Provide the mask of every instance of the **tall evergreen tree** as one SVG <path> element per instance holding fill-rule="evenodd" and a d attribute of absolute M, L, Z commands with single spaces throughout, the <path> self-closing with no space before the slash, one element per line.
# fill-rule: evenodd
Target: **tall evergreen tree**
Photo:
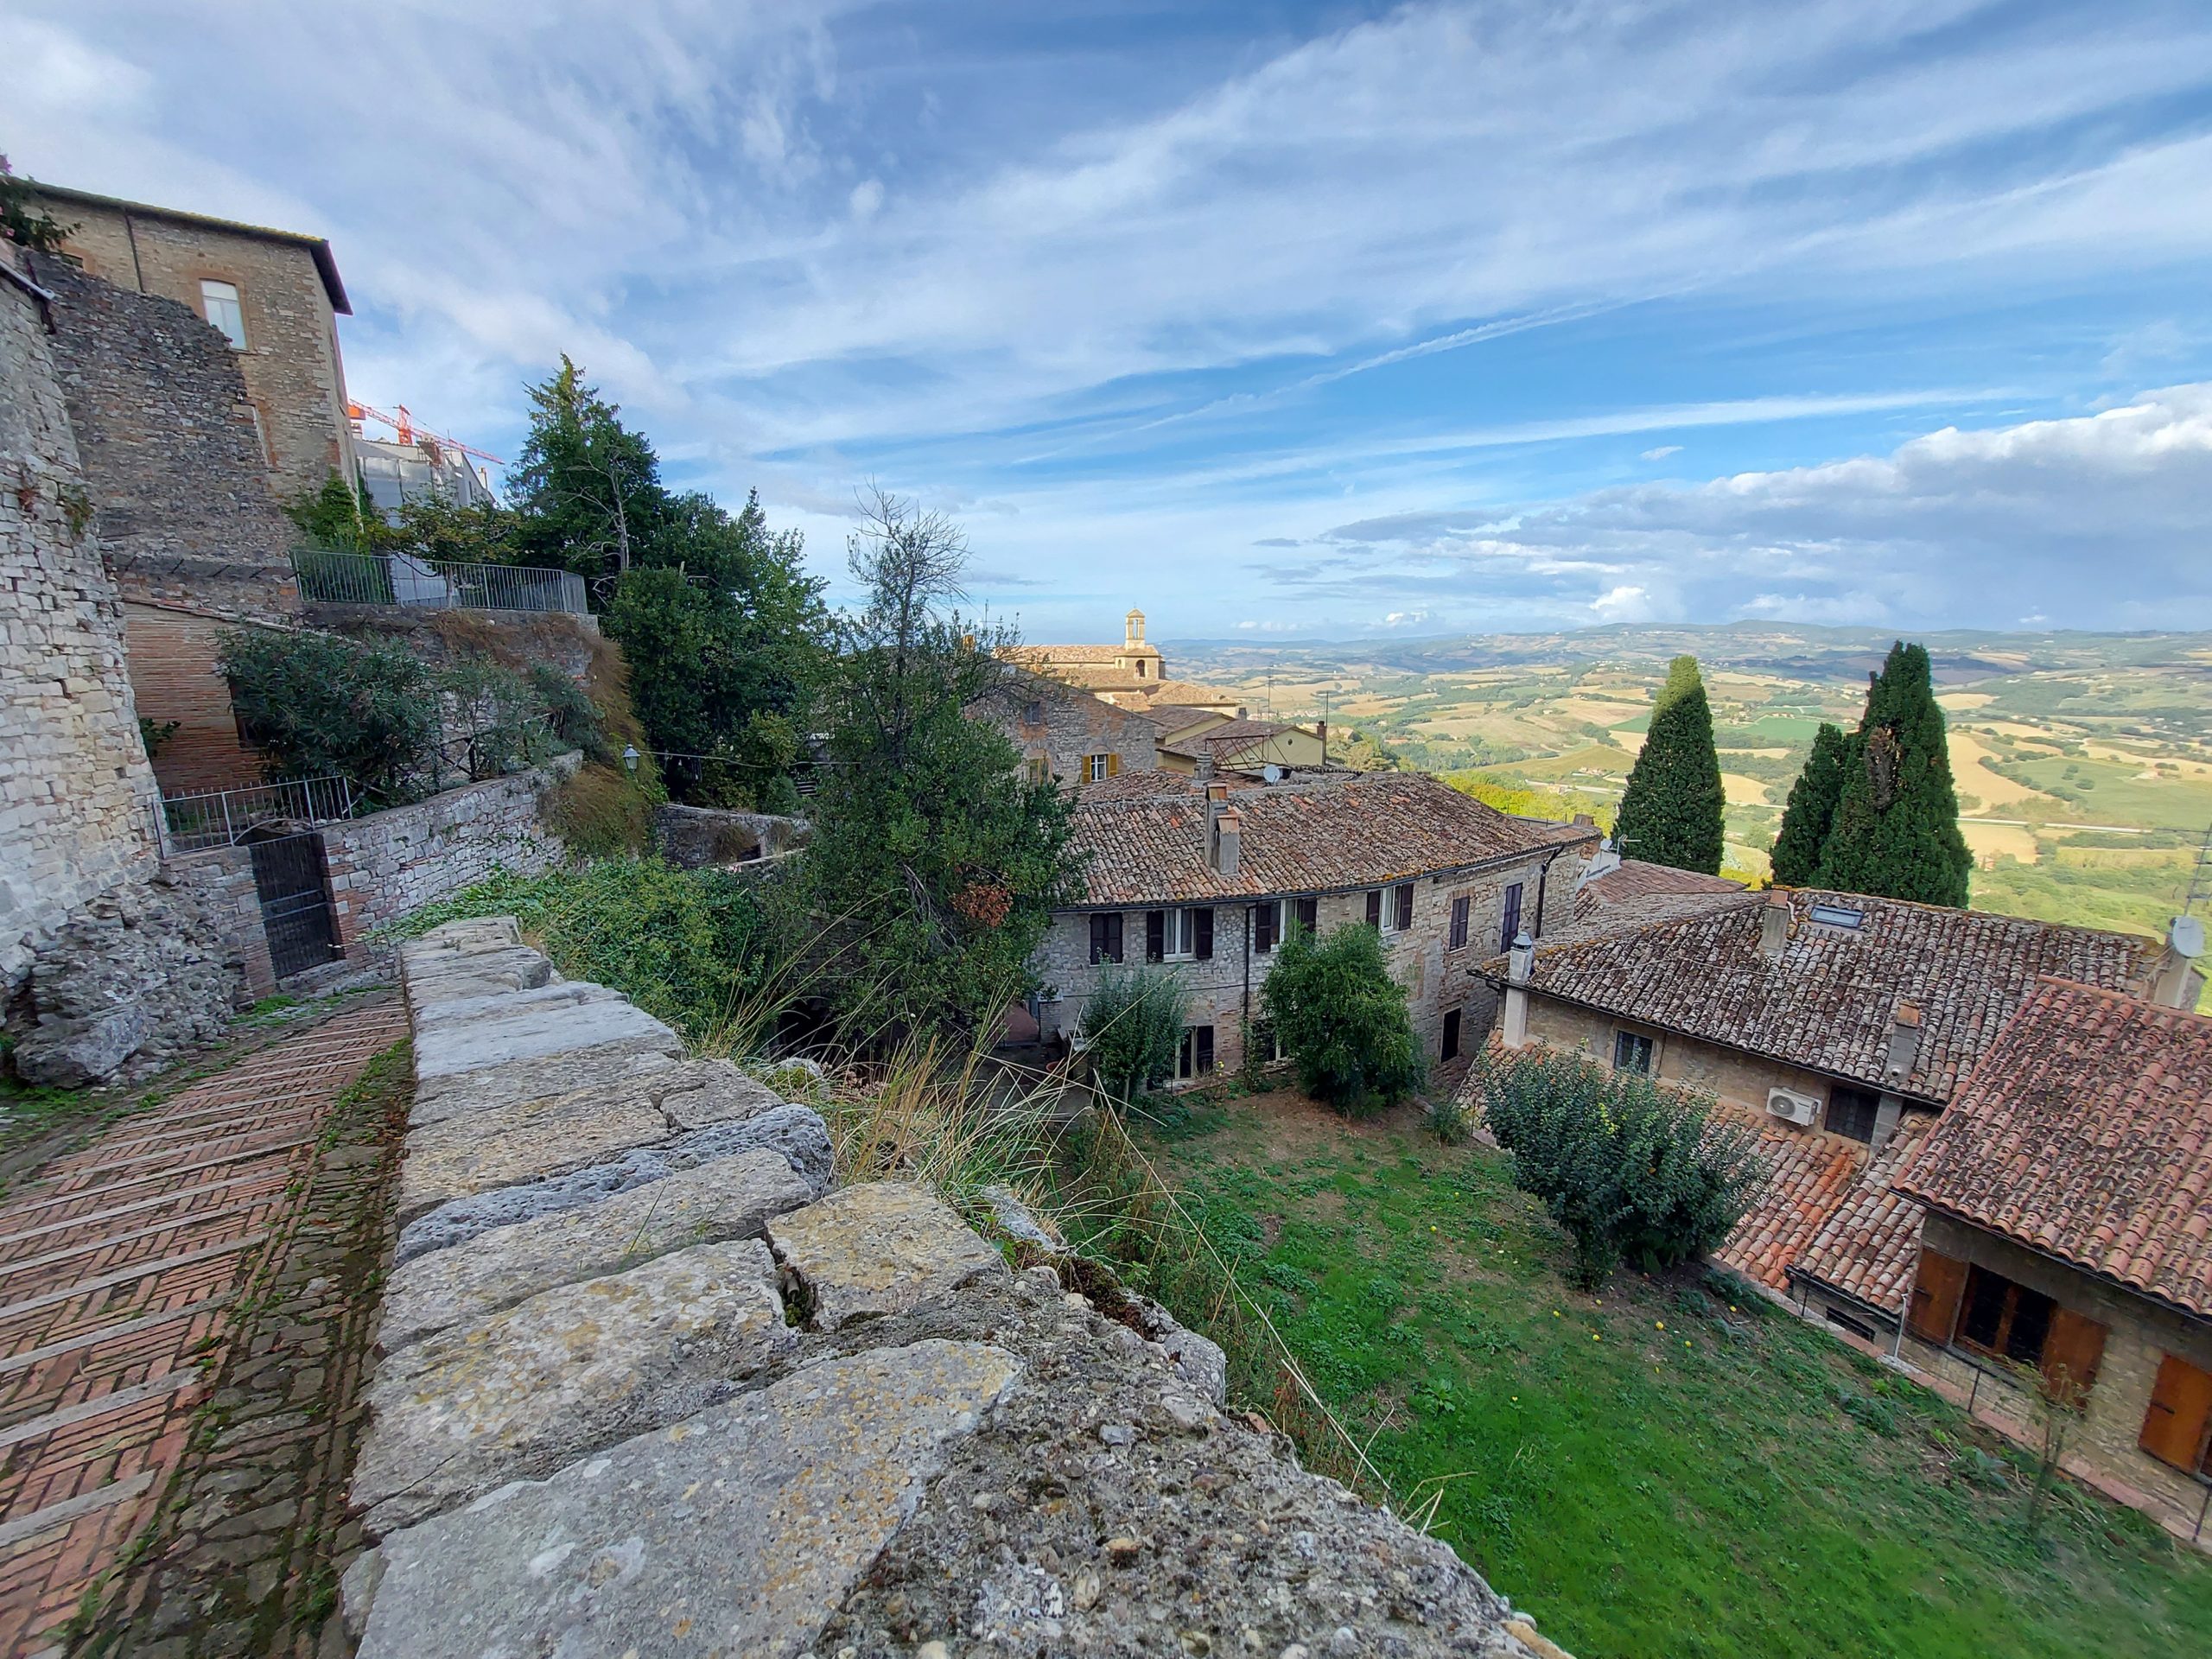
<path fill-rule="evenodd" d="M 1719 874 L 1725 848 L 1725 794 L 1713 736 L 1710 704 L 1694 656 L 1675 657 L 1655 705 L 1643 746 L 1631 772 L 1617 819 L 1616 839 L 1625 856 L 1708 874 Z"/>
<path fill-rule="evenodd" d="M 658 556 L 670 501 L 659 480 L 658 458 L 648 439 L 621 424 L 619 407 L 605 401 L 564 353 L 558 370 L 544 382 L 526 388 L 532 406 L 531 429 L 505 480 L 512 502 L 522 518 L 517 544 L 531 563 L 559 564 L 594 580 L 626 573 L 633 564 L 671 562 Z"/>
<path fill-rule="evenodd" d="M 1823 721 L 1819 727 L 1810 754 L 1789 792 L 1772 855 L 1772 879 L 1777 885 L 1796 887 L 1811 886 L 1818 878 L 1822 855 L 1842 794 L 1853 742 L 1838 726 Z"/>
<path fill-rule="evenodd" d="M 1944 718 L 1934 693 L 1929 660 L 1924 646 L 1896 643 L 1879 673 L 1871 677 L 1868 698 L 1818 873 L 1818 886 L 1955 907 L 1967 904 L 1972 859 L 1959 826 L 1956 793 L 1949 762 Z"/>

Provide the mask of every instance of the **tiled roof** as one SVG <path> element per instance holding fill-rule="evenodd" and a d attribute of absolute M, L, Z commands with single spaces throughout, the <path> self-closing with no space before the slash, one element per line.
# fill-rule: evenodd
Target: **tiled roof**
<path fill-rule="evenodd" d="M 1778 960 L 1762 954 L 1760 912 L 1768 894 L 1713 895 L 1704 912 L 1623 929 L 1600 915 L 1539 945 L 1532 968 L 1532 988 L 1629 1020 L 1936 1102 L 1947 1099 L 2044 974 L 2118 988 L 2145 981 L 2158 948 L 2151 939 L 1974 912 L 1816 890 L 1778 890 L 1790 908 L 1790 935 Z M 1921 1034 L 1911 1070 L 1899 1084 L 1884 1077 L 1891 1021 L 1900 1000 L 1921 1010 Z M 1861 913 L 1857 929 L 1822 925 L 1809 915 L 1815 905 Z M 1503 976 L 1503 958 L 1485 969 Z"/>
<path fill-rule="evenodd" d="M 1753 1131 L 1758 1154 L 1769 1167 L 1770 1178 L 1754 1204 L 1713 1255 L 1726 1265 L 1777 1292 L 1787 1287 L 1787 1271 L 1816 1230 L 1850 1195 L 1864 1150 L 1856 1143 L 1827 1135 L 1789 1128 L 1763 1113 L 1719 1101 L 1713 1109 L 1716 1116 L 1739 1122 Z"/>
<path fill-rule="evenodd" d="M 1901 1189 L 1967 1221 L 2194 1312 L 2212 1318 L 2212 1020 L 2076 983 L 2043 981 L 1971 1075 L 1899 1184 Z"/>
<path fill-rule="evenodd" d="M 1210 754 L 1218 756 L 1225 747 L 1230 753 L 1250 747 L 1294 728 L 1287 723 L 1247 719 L 1231 719 L 1198 731 L 1192 735 L 1172 741 L 1163 741 L 1159 746 L 1170 752 L 1199 759 Z"/>
<path fill-rule="evenodd" d="M 1014 660 L 1030 665 L 1102 663 L 1110 665 L 1122 657 L 1156 657 L 1158 649 L 1141 643 L 1137 645 L 1024 645 L 1012 647 L 1007 654 Z"/>
<path fill-rule="evenodd" d="M 1911 1280 L 1924 1208 L 1893 1188 L 1893 1180 L 1923 1144 L 1938 1115 L 1910 1109 L 1902 1116 L 1890 1141 L 1796 1260 L 1795 1271 L 1871 1306 L 1895 1313 L 1902 1312 Z"/>
<path fill-rule="evenodd" d="M 1623 860 L 1617 867 L 1585 882 L 1575 894 L 1574 914 L 1578 921 L 1592 919 L 1611 907 L 1626 901 L 1661 897 L 1739 894 L 1743 890 L 1741 884 L 1719 877 L 1637 860 Z"/>
<path fill-rule="evenodd" d="M 1206 807 L 1200 779 L 1184 778 L 1186 791 L 1147 789 L 1139 798 L 1103 799 L 1087 789 L 1078 793 L 1074 816 L 1074 845 L 1089 855 L 1084 904 L 1103 906 L 1193 902 L 1377 886 L 1516 854 L 1597 839 L 1594 829 L 1514 819 L 1421 773 L 1386 773 L 1232 791 L 1230 798 L 1242 816 L 1239 873 L 1225 877 L 1206 862 L 1204 831 Z"/>
<path fill-rule="evenodd" d="M 1240 701 L 1241 694 L 1233 689 L 1214 687 L 1185 681 L 1169 679 L 1154 683 L 1150 702 L 1154 706 L 1205 706 Z"/>
<path fill-rule="evenodd" d="M 1082 784 L 1076 791 L 1077 805 L 1146 800 L 1165 796 L 1202 797 L 1207 780 L 1190 772 L 1178 772 L 1158 769 L 1128 771 L 1106 779 Z M 1229 781 L 1240 785 L 1249 781 L 1238 773 L 1211 781 Z"/>

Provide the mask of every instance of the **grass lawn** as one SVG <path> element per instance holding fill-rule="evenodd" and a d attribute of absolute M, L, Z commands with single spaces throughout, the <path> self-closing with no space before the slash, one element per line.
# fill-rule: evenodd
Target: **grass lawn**
<path fill-rule="evenodd" d="M 1345 1126 L 1291 1093 L 1238 1099 L 1146 1139 L 1147 1149 L 1223 1254 L 1232 1257 L 1322 1392 L 1407 1505 L 1439 1497 L 1433 1529 L 1579 1659 L 1713 1659 L 1719 1656 L 2167 1656 L 2212 1654 L 2212 1560 L 2174 1543 L 2144 1518 L 2061 1484 L 2037 1539 L 2025 1529 L 2027 1463 L 1949 1407 L 1802 1322 L 1695 1273 L 1664 1284 L 1625 1272 L 1594 1299 L 1564 1287 L 1564 1239 L 1508 1179 L 1501 1154 L 1439 1147 L 1406 1112 L 1378 1124 Z"/>

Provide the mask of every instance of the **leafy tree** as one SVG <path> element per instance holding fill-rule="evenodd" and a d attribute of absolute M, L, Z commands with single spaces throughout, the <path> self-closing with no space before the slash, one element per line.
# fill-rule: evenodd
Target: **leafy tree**
<path fill-rule="evenodd" d="M 1793 887 L 1809 886 L 1818 879 L 1821 859 L 1842 795 L 1847 770 L 1851 761 L 1851 740 L 1834 724 L 1821 722 L 1809 755 L 1789 793 L 1772 854 L 1772 874 L 1775 883 Z"/>
<path fill-rule="evenodd" d="M 360 643 L 320 632 L 240 630 L 224 635 L 219 658 L 241 727 L 253 743 L 266 752 L 270 779 L 342 775 L 384 805 L 414 799 L 435 781 L 440 730 L 439 703 L 429 669 L 402 645 L 385 642 Z"/>
<path fill-rule="evenodd" d="M 0 155 L 0 238 L 35 251 L 59 251 L 73 226 L 62 225 L 36 202 L 29 182 L 15 175 L 4 155 Z"/>
<path fill-rule="evenodd" d="M 1719 874 L 1725 849 L 1725 798 L 1707 696 L 1694 656 L 1675 657 L 1656 702 L 1643 748 L 1632 769 L 1618 810 L 1616 836 L 1624 855 L 1710 874 Z"/>
<path fill-rule="evenodd" d="M 1012 671 L 997 653 L 1013 637 L 958 614 L 965 540 L 949 520 L 879 491 L 862 504 L 863 525 L 850 539 L 849 566 L 867 601 L 836 622 L 839 649 L 822 701 L 826 763 L 805 868 L 817 908 L 846 951 L 850 976 L 843 998 L 848 1020 L 874 1014 L 874 998 L 892 1026 L 916 1028 L 939 1023 L 972 1031 L 1034 984 L 1029 964 L 1055 906 L 1074 896 L 1076 873 L 1069 851 L 1071 806 L 1053 785 L 1027 780 L 1017 749 L 996 728 L 966 718 L 963 709 Z"/>
<path fill-rule="evenodd" d="M 1847 891 L 1952 906 L 1967 905 L 1973 860 L 1958 824 L 1958 803 L 1948 758 L 1945 720 L 1934 695 L 1931 665 L 1924 646 L 1894 643 L 1880 673 L 1872 677 L 1866 710 L 1852 749 L 1834 823 L 1823 849 L 1817 884 Z"/>
<path fill-rule="evenodd" d="M 1085 1005 L 1080 1030 L 1096 1077 L 1109 1095 L 1126 1104 L 1137 1091 L 1157 1086 L 1174 1071 L 1186 1015 L 1187 995 L 1180 976 L 1170 969 L 1136 964 L 1127 969 L 1105 967 Z"/>
<path fill-rule="evenodd" d="M 355 493 L 334 471 L 317 491 L 302 493 L 288 503 L 285 511 L 311 547 L 339 552 L 362 553 L 382 550 L 397 543 L 394 531 L 376 512 L 365 511 Z"/>
<path fill-rule="evenodd" d="M 471 782 L 502 776 L 543 763 L 559 748 L 545 700 L 548 679 L 536 675 L 528 677 L 473 653 L 458 658 L 434 676 L 446 728 L 442 753 L 456 760 Z M 553 669 L 550 675 L 565 682 L 567 677 Z"/>
<path fill-rule="evenodd" d="M 1716 1248 L 1741 1218 L 1767 1178 L 1750 1128 L 1713 1115 L 1711 1101 L 1659 1085 L 1646 1077 L 1611 1071 L 1579 1056 L 1536 1048 L 1499 1058 L 1478 1057 L 1473 1079 L 1488 1128 L 1512 1154 L 1515 1183 L 1542 1201 L 1573 1243 L 1573 1280 L 1584 1289 L 1597 1287 L 1625 1256 L 1649 1272 L 1676 1264 Z"/>
<path fill-rule="evenodd" d="M 1425 1059 L 1412 1027 L 1405 988 L 1391 976 L 1377 930 L 1363 924 L 1347 923 L 1322 940 L 1295 926 L 1278 949 L 1262 988 L 1262 1007 L 1306 1092 L 1349 1116 L 1364 1116 L 1394 1103 L 1421 1084 L 1426 1075 Z"/>

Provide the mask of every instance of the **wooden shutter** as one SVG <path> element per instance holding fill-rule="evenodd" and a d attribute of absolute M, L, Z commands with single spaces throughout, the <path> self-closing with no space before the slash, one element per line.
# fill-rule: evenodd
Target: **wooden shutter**
<path fill-rule="evenodd" d="M 1414 884 L 1405 883 L 1396 887 L 1395 894 L 1395 929 L 1402 931 L 1410 929 L 1412 925 L 1414 895 Z"/>
<path fill-rule="evenodd" d="M 1193 913 L 1193 954 L 1195 960 L 1211 960 L 1213 955 L 1215 911 L 1211 906 L 1196 909 Z"/>
<path fill-rule="evenodd" d="M 1380 928 L 1382 919 L 1383 894 L 1381 889 L 1368 890 L 1366 897 L 1366 918 L 1368 925 Z"/>
<path fill-rule="evenodd" d="M 2063 1306 L 2055 1307 L 2042 1353 L 2042 1369 L 2054 1397 L 2078 1410 L 2094 1387 L 2107 1334 L 2107 1326 Z"/>
<path fill-rule="evenodd" d="M 1194 1047 L 1194 1076 L 1210 1074 L 1214 1068 L 1215 1033 L 1212 1027 L 1209 1025 L 1193 1028 Z"/>
<path fill-rule="evenodd" d="M 1117 777 L 1121 770 L 1121 760 L 1117 753 L 1109 752 L 1107 756 L 1107 774 L 1109 778 Z"/>
<path fill-rule="evenodd" d="M 1277 904 L 1273 901 L 1252 906 L 1255 952 L 1265 954 L 1271 951 L 1275 943 L 1278 911 Z"/>
<path fill-rule="evenodd" d="M 1507 886 L 1504 890 L 1501 931 L 1500 951 L 1510 951 L 1520 931 L 1523 890 L 1522 883 L 1516 882 Z"/>
<path fill-rule="evenodd" d="M 2208 1431 L 2212 1429 L 2212 1374 L 2177 1356 L 2164 1355 L 2139 1440 L 2141 1448 L 2160 1460 L 2188 1471 L 2197 1471 L 2204 1464 Z"/>
<path fill-rule="evenodd" d="M 1462 896 L 1453 899 L 1452 905 L 1448 948 L 1456 950 L 1464 947 L 1467 942 L 1471 905 L 1470 897 Z"/>
<path fill-rule="evenodd" d="M 1124 961 L 1124 916 L 1116 911 L 1107 915 L 1108 959 L 1116 963 Z"/>
<path fill-rule="evenodd" d="M 1967 1275 L 1967 1263 L 1923 1247 L 1919 1253 L 1917 1271 L 1910 1298 L 1907 1323 L 1911 1333 L 1923 1340 L 1938 1344 L 1948 1344 L 1955 1332 Z"/>
<path fill-rule="evenodd" d="M 1154 909 L 1146 912 L 1146 960 L 1156 963 L 1164 960 L 1165 941 L 1165 911 Z"/>
<path fill-rule="evenodd" d="M 1296 918 L 1300 926 L 1309 934 L 1318 934 L 1318 898 L 1303 898 L 1294 900 Z"/>

